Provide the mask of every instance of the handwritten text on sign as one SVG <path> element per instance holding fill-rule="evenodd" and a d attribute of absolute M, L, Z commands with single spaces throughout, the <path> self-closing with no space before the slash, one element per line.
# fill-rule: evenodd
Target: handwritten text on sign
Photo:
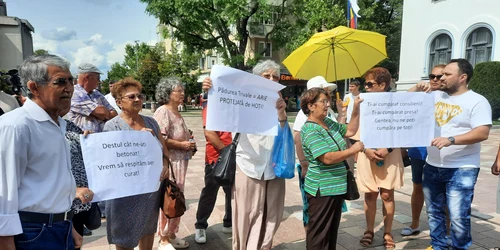
<path fill-rule="evenodd" d="M 398 92 L 394 93 L 365 93 L 360 96 L 365 100 L 361 103 L 360 130 L 360 134 L 361 140 L 367 148 L 386 148 L 409 147 L 416 147 L 429 146 L 434 136 L 434 128 L 435 124 L 434 117 L 434 95 L 425 93 L 417 93 Z"/>
<path fill-rule="evenodd" d="M 94 197 L 93 202 L 153 192 L 158 190 L 161 171 L 163 166 L 162 161 L 162 150 L 157 138 L 153 136 L 150 132 L 142 131 L 115 131 L 111 132 L 92 134 L 85 138 L 81 137 L 82 152 L 88 180 L 89 187 L 94 193 Z"/>
<path fill-rule="evenodd" d="M 217 65 L 212 68 L 211 75 L 213 86 L 209 91 L 208 95 L 207 130 L 233 132 L 238 132 L 251 134 L 272 135 L 277 135 L 278 118 L 276 107 L 276 103 L 279 97 L 278 93 L 284 86 L 260 76 L 224 66 Z"/>

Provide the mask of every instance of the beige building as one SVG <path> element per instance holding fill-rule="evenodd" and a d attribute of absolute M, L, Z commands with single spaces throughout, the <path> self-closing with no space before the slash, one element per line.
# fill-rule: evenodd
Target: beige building
<path fill-rule="evenodd" d="M 21 19 L 17 17 L 13 17 L 7 16 L 7 12 L 6 3 L 2 0 L 0 0 L 0 69 L 7 70 L 16 68 L 28 57 L 33 54 L 33 45 L 32 32 L 34 32 L 33 26 L 25 19 Z"/>

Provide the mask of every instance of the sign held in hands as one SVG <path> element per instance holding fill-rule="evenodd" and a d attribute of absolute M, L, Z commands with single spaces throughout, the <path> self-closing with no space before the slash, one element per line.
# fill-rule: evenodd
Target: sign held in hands
<path fill-rule="evenodd" d="M 109 132 L 91 134 L 86 137 L 80 136 L 83 157 L 89 185 L 89 187 L 94 193 L 93 202 L 118 198 L 158 191 L 160 176 L 163 167 L 161 146 L 157 139 L 150 132 L 144 131 L 113 131 Z"/>
<path fill-rule="evenodd" d="M 361 94 L 362 102 L 360 108 L 360 138 L 366 148 L 387 148 L 410 147 L 420 147 L 429 146 L 434 136 L 435 119 L 434 118 L 434 95 L 427 93 L 394 92 L 396 93 L 365 93 Z"/>
<path fill-rule="evenodd" d="M 213 85 L 208 94 L 208 102 L 209 108 L 207 114 L 207 120 L 206 129 L 214 131 L 238 132 L 251 134 L 272 135 L 277 135 L 278 117 L 276 107 L 276 103 L 279 97 L 278 91 L 286 87 L 263 77 L 225 66 L 216 65 L 212 68 L 211 77 Z"/>

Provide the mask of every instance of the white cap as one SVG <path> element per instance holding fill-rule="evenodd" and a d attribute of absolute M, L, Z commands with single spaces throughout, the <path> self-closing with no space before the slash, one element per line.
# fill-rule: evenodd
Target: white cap
<path fill-rule="evenodd" d="M 330 91 L 335 91 L 333 90 L 337 89 L 337 85 L 333 83 L 329 83 L 321 76 L 317 76 L 312 78 L 307 82 L 307 89 L 316 88 L 324 88 L 328 87 Z"/>

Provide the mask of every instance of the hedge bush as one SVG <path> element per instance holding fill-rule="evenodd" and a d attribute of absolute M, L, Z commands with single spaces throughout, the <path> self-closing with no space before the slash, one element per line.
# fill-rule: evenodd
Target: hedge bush
<path fill-rule="evenodd" d="M 473 76 L 469 84 L 469 88 L 482 95 L 488 100 L 492 108 L 493 118 L 495 120 L 499 119 L 500 115 L 500 62 L 496 61 L 491 62 L 487 62 L 476 64 L 474 70 Z"/>

